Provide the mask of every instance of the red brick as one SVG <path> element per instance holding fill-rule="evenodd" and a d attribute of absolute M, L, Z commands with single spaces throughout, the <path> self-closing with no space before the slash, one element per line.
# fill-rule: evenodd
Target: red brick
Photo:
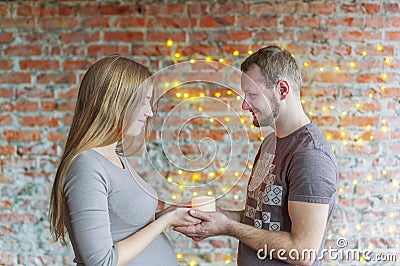
<path fill-rule="evenodd" d="M 331 19 L 326 21 L 325 27 L 329 28 L 334 27 L 364 27 L 363 18 L 357 17 L 352 17 L 338 18 L 334 17 Z"/>
<path fill-rule="evenodd" d="M 0 111 L 3 112 L 13 112 L 15 109 L 15 102 L 1 102 L 0 107 Z"/>
<path fill-rule="evenodd" d="M 128 15 L 138 13 L 140 8 L 142 8 L 138 5 L 102 5 L 101 8 L 101 14 L 104 15 Z"/>
<path fill-rule="evenodd" d="M 100 16 L 101 14 L 101 9 L 99 5 L 89 5 L 91 4 L 86 5 L 82 4 L 84 5 L 75 6 L 71 5 L 61 5 L 57 8 L 59 8 L 59 15 L 62 16 L 75 16 L 79 15 L 83 17 L 92 16 Z"/>
<path fill-rule="evenodd" d="M 268 30 L 270 31 L 266 31 L 256 32 L 256 41 L 259 42 L 265 41 L 288 40 L 293 40 L 294 38 L 294 32 L 292 31 L 284 31 L 272 30 Z"/>
<path fill-rule="evenodd" d="M 209 41 L 211 37 L 207 31 L 196 31 L 198 32 L 189 33 L 189 43 L 204 42 Z M 224 33 L 221 34 L 225 34 L 225 31 Z M 218 33 L 215 34 L 218 35 Z"/>
<path fill-rule="evenodd" d="M 4 52 L 5 55 L 20 56 L 38 56 L 42 54 L 42 47 L 40 46 L 30 46 L 26 45 L 24 46 L 12 46 L 5 49 Z"/>
<path fill-rule="evenodd" d="M 107 56 L 112 54 L 116 54 L 127 55 L 128 51 L 128 47 L 127 46 L 119 45 L 115 46 L 105 45 L 93 45 L 88 48 L 88 55 L 91 56 Z"/>
<path fill-rule="evenodd" d="M 34 223 L 36 222 L 36 218 L 34 214 L 24 213 L 2 213 L 4 214 L 0 214 L 0 222 L 3 224 L 17 223 L 20 224 L 30 223 Z"/>
<path fill-rule="evenodd" d="M 326 4 L 314 3 L 316 4 L 310 3 L 305 3 L 303 4 L 298 4 L 297 7 L 297 12 L 301 14 L 305 14 L 328 15 L 334 14 L 337 11 L 339 6 L 336 4 Z"/>
<path fill-rule="evenodd" d="M 18 101 L 17 103 L 16 101 L 15 109 L 19 112 L 37 112 L 39 109 L 39 103 L 35 101 Z"/>
<path fill-rule="evenodd" d="M 365 127 L 369 125 L 374 126 L 379 122 L 379 118 L 377 117 L 357 116 L 353 116 L 355 117 L 341 117 L 340 120 L 340 126 L 347 127 L 354 126 Z"/>
<path fill-rule="evenodd" d="M 253 4 L 251 6 L 251 14 L 261 15 L 270 14 L 291 14 L 295 12 L 296 8 L 296 4 L 288 2 L 284 4 L 275 4 L 271 3 Z"/>
<path fill-rule="evenodd" d="M 77 97 L 78 93 L 78 89 L 76 88 L 71 88 L 73 89 L 69 89 L 64 91 L 64 90 L 59 92 L 58 94 L 58 98 L 64 99 L 65 98 L 73 98 L 75 99 Z"/>
<path fill-rule="evenodd" d="M 70 100 L 72 101 L 63 102 L 59 104 L 57 109 L 60 111 L 74 112 L 76 104 L 76 101 L 74 100 Z"/>
<path fill-rule="evenodd" d="M 321 72 L 317 73 L 314 73 L 314 80 L 315 82 L 328 83 L 338 84 L 345 83 L 352 83 L 354 80 L 351 74 L 347 73 L 331 72 Z"/>
<path fill-rule="evenodd" d="M 134 32 L 129 31 L 125 32 L 104 32 L 104 40 L 107 42 L 119 41 L 122 42 L 139 42 L 143 41 L 143 38 L 144 36 L 142 32 Z"/>
<path fill-rule="evenodd" d="M 18 16 L 40 16 L 38 17 L 46 16 L 54 16 L 57 14 L 57 10 L 56 7 L 46 6 L 47 7 L 41 6 L 18 6 L 16 12 Z"/>
<path fill-rule="evenodd" d="M 0 60 L 0 70 L 10 70 L 12 67 L 12 61 L 10 60 L 6 60 L 7 59 L 3 60 Z"/>
<path fill-rule="evenodd" d="M 0 33 L 0 43 L 9 43 L 13 41 L 14 40 L 14 36 L 12 32 L 2 32 L 4 33 Z"/>
<path fill-rule="evenodd" d="M 152 18 L 140 17 L 129 17 L 131 16 L 124 17 L 120 16 L 116 18 L 114 24 L 116 27 L 125 28 L 135 27 L 140 28 L 152 26 L 148 24 L 153 24 L 154 23 L 149 23 L 149 21 L 152 21 Z"/>
<path fill-rule="evenodd" d="M 0 115 L 0 125 L 12 125 L 13 123 L 13 117 L 12 119 L 11 115 Z"/>
<path fill-rule="evenodd" d="M 69 29 L 67 30 L 75 29 L 79 24 L 78 20 L 77 18 L 69 17 L 39 17 L 38 22 L 39 27 L 42 29 L 46 30 L 63 29 Z"/>
<path fill-rule="evenodd" d="M 82 21 L 83 26 L 86 27 L 94 28 L 98 28 L 102 27 L 107 28 L 110 26 L 109 19 L 106 17 L 89 17 L 91 18 L 87 18 Z"/>
<path fill-rule="evenodd" d="M 66 70 L 87 70 L 90 66 L 92 64 L 90 61 L 86 60 L 65 60 L 63 64 L 63 69 Z"/>
<path fill-rule="evenodd" d="M 286 27 L 310 27 L 315 28 L 319 26 L 320 24 L 320 18 L 316 17 L 301 17 L 295 18 L 292 16 L 288 16 L 283 18 L 283 25 Z"/>
<path fill-rule="evenodd" d="M 168 32 L 147 32 L 146 35 L 146 40 L 150 42 L 162 42 L 165 46 L 165 42 L 169 39 L 171 39 L 175 42 L 185 42 L 186 38 L 186 34 L 183 32 L 175 32 L 172 34 Z"/>
<path fill-rule="evenodd" d="M 385 34 L 385 40 L 390 41 L 400 41 L 400 31 L 386 31 Z"/>
<path fill-rule="evenodd" d="M 250 4 L 246 3 L 236 3 L 232 2 L 232 3 L 220 3 L 210 6 L 210 10 L 209 14 L 223 14 L 223 15 L 232 13 L 235 14 L 239 13 L 240 14 L 248 14 L 250 11 Z"/>
<path fill-rule="evenodd" d="M 380 92 L 381 97 L 386 98 L 400 98 L 400 88 L 386 88 Z"/>
<path fill-rule="evenodd" d="M 28 88 L 18 89 L 17 88 L 16 97 L 19 98 L 53 98 L 54 96 L 54 91 L 51 89 L 40 89 L 32 88 L 26 87 Z"/>
<path fill-rule="evenodd" d="M 390 26 L 388 27 L 400 27 L 400 17 L 396 17 L 392 18 L 385 18 L 388 22 L 386 23 Z"/>
<path fill-rule="evenodd" d="M 200 4 L 193 2 L 188 2 L 187 8 L 188 10 L 188 14 L 191 17 L 195 15 L 200 15 L 207 14 L 208 10 L 208 5 L 204 4 Z"/>
<path fill-rule="evenodd" d="M 322 42 L 326 42 L 339 39 L 338 38 L 338 32 L 336 31 L 326 31 L 316 30 L 313 30 L 309 31 L 302 31 L 298 32 L 297 37 L 298 41 L 305 41 Z"/>
<path fill-rule="evenodd" d="M 21 60 L 20 63 L 20 69 L 25 70 L 55 70 L 59 68 L 59 63 L 58 61 L 42 60 Z"/>
<path fill-rule="evenodd" d="M 99 32 L 97 32 L 90 34 L 86 32 L 72 32 L 70 33 L 62 33 L 60 37 L 62 42 L 68 43 L 72 43 L 79 42 L 77 43 L 83 42 L 85 43 L 96 42 L 100 40 L 100 37 Z"/>
<path fill-rule="evenodd" d="M 361 45 L 356 47 L 355 52 L 358 55 L 363 55 L 361 54 L 365 51 L 366 52 L 368 56 L 393 56 L 394 54 L 394 47 L 389 45 L 383 45 L 382 47 L 382 51 L 380 51 L 376 49 L 376 45 Z"/>
<path fill-rule="evenodd" d="M 192 28 L 196 27 L 197 21 L 196 19 L 184 17 L 173 17 L 175 18 L 169 17 L 156 17 L 154 23 L 157 27 L 168 28 L 181 28 L 179 29 L 186 28 Z"/>
<path fill-rule="evenodd" d="M 0 29 L 11 29 L 13 30 L 17 29 L 26 30 L 34 30 L 35 28 L 35 22 L 34 18 L 0 18 Z"/>
<path fill-rule="evenodd" d="M 4 16 L 4 17 L 8 15 L 9 15 L 10 7 L 10 5 L 8 4 L 0 4 L 0 16 Z"/>
<path fill-rule="evenodd" d="M 373 28 L 382 28 L 386 26 L 386 18 L 382 17 L 378 17 L 374 16 L 375 17 L 367 17 L 366 20 L 366 27 Z"/>
<path fill-rule="evenodd" d="M 381 40 L 382 38 L 382 32 L 362 31 L 344 31 L 341 33 L 342 39 L 343 41 L 356 42 L 365 42 L 373 40 Z"/>
<path fill-rule="evenodd" d="M 143 14 L 147 16 L 150 15 L 170 15 L 168 16 L 179 14 L 183 14 L 184 10 L 184 5 L 180 4 L 154 4 L 150 5 L 145 5 Z"/>
<path fill-rule="evenodd" d="M 29 73 L 17 73 L 1 74 L 0 72 L 0 84 L 2 83 L 15 84 L 30 83 L 31 81 L 31 74 Z"/>
<path fill-rule="evenodd" d="M 398 3 L 395 3 L 391 4 L 384 4 L 384 13 L 400 13 L 400 7 Z"/>
<path fill-rule="evenodd" d="M 216 28 L 233 26 L 235 21 L 235 18 L 232 16 L 223 16 L 219 17 L 204 17 L 200 18 L 200 22 L 199 26 L 201 27 L 210 28 Z"/>
<path fill-rule="evenodd" d="M 39 74 L 37 77 L 37 83 L 40 84 L 74 84 L 76 81 L 75 75 L 73 74 Z"/>
<path fill-rule="evenodd" d="M 214 45 L 188 45 L 190 46 L 182 47 L 177 47 L 177 51 L 180 51 L 181 55 L 184 56 L 197 55 L 210 56 L 218 54 L 218 47 Z"/>
<path fill-rule="evenodd" d="M 278 21 L 277 17 L 269 16 L 262 16 L 258 17 L 250 16 L 239 16 L 237 22 L 237 26 L 241 27 L 254 28 L 274 27 L 277 27 L 278 23 Z"/>
<path fill-rule="evenodd" d="M 373 14 L 380 13 L 381 11 L 381 5 L 379 4 L 364 4 L 362 5 L 364 10 L 365 10 L 365 13 L 369 14 Z"/>
<path fill-rule="evenodd" d="M 23 116 L 19 117 L 19 123 L 21 126 L 25 126 L 32 127 L 39 126 L 41 127 L 46 126 L 53 127 L 58 126 L 58 118 L 54 118 L 45 116 Z"/>
<path fill-rule="evenodd" d="M 41 139 L 41 131 L 37 130 L 4 130 L 2 134 L 5 141 L 10 141 L 27 142 L 36 141 L 40 141 Z"/>
<path fill-rule="evenodd" d="M 350 55 L 352 51 L 352 47 L 350 46 L 345 45 L 342 45 L 338 46 L 334 46 L 333 49 L 333 53 L 336 55 Z"/>
<path fill-rule="evenodd" d="M 0 88 L 0 98 L 13 98 L 14 94 L 14 90 L 12 89 L 6 89 Z"/>
<path fill-rule="evenodd" d="M 131 53 L 132 55 L 143 56 L 167 56 L 171 55 L 171 51 L 170 48 L 164 45 L 135 45 L 132 47 L 132 51 Z"/>
<path fill-rule="evenodd" d="M 37 155 L 54 155 L 54 156 L 58 155 L 57 152 L 57 145 L 54 144 L 50 146 L 46 145 L 33 145 L 21 147 L 18 147 L 18 152 L 17 150 L 18 155 L 22 156 Z"/>
<path fill-rule="evenodd" d="M 361 74 L 357 75 L 356 80 L 359 83 L 379 83 L 384 82 L 384 81 L 381 76 L 381 75 L 373 73 L 367 73 L 365 74 Z M 388 74 L 388 76 L 387 81 L 391 80 L 394 78 L 393 75 Z"/>
<path fill-rule="evenodd" d="M 49 131 L 48 134 L 48 141 L 55 142 L 65 142 L 67 139 L 67 135 L 66 133 L 62 133 L 53 131 Z"/>

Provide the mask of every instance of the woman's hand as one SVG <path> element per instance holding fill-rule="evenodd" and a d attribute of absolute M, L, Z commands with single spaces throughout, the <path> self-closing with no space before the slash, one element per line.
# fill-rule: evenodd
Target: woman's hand
<path fill-rule="evenodd" d="M 197 224 L 203 221 L 194 217 L 189 214 L 190 208 L 182 208 L 178 207 L 162 216 L 169 220 L 168 221 L 169 226 L 188 226 Z"/>
<path fill-rule="evenodd" d="M 185 208 L 190 208 L 191 206 L 191 202 L 187 201 L 185 202 L 181 202 L 175 205 L 172 205 L 167 208 L 163 209 L 164 210 L 159 211 L 155 214 L 155 218 L 157 219 L 167 213 L 173 211 L 178 208 L 184 207 Z"/>

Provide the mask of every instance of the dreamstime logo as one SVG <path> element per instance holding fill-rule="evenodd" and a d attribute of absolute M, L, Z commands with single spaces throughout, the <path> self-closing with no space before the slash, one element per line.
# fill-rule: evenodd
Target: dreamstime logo
<path fill-rule="evenodd" d="M 157 111 L 152 132 L 154 139 L 146 145 L 146 160 L 140 162 L 139 166 L 145 169 L 144 179 L 156 188 L 159 200 L 171 204 L 188 201 L 194 196 L 212 195 L 218 198 L 229 192 L 237 183 L 245 172 L 250 170 L 249 165 L 249 156 L 254 153 L 249 134 L 263 136 L 259 129 L 250 129 L 252 119 L 249 112 L 241 109 L 243 98 L 243 93 L 240 87 L 242 72 L 235 67 L 218 62 L 201 60 L 196 61 L 179 63 L 160 70 L 151 76 L 151 84 L 156 84 L 158 91 L 153 102 Z M 134 177 L 137 168 L 134 161 L 128 167 Z M 126 113 L 124 121 L 132 121 Z M 124 152 L 130 148 L 123 146 Z"/>
<path fill-rule="evenodd" d="M 326 259 L 334 261 L 362 261 L 360 260 L 369 261 L 376 261 L 385 262 L 396 261 L 396 254 L 375 254 L 371 251 L 367 250 L 361 251 L 358 249 L 348 249 L 348 242 L 345 238 L 340 238 L 336 241 L 337 249 L 330 246 L 321 250 L 319 254 L 317 250 L 311 249 L 303 249 L 300 253 L 300 251 L 296 249 L 292 249 L 288 251 L 284 249 L 278 249 L 280 250 L 272 249 L 268 250 L 267 244 L 265 244 L 264 248 L 258 250 L 257 255 L 258 259 L 263 260 L 276 258 L 283 261 L 290 260 L 321 260 Z"/>

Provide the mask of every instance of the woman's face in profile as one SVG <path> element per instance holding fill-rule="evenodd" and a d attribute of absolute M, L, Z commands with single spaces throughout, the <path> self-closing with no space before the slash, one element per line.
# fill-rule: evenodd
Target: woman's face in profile
<path fill-rule="evenodd" d="M 150 102 L 152 95 L 152 90 L 150 89 L 147 94 L 145 101 L 141 107 L 138 116 L 134 119 L 132 124 L 129 128 L 127 132 L 128 137 L 129 136 L 138 136 L 141 132 L 144 125 L 148 117 L 152 117 L 153 116 L 152 107 Z"/>

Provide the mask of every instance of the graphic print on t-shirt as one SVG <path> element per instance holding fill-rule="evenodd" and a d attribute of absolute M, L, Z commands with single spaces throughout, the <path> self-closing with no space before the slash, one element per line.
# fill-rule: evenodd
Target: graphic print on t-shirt
<path fill-rule="evenodd" d="M 270 206 L 282 207 L 282 186 L 276 185 L 275 180 L 276 177 L 273 173 L 275 166 L 272 162 L 275 156 L 269 153 L 262 153 L 260 157 L 257 161 L 248 186 L 248 198 L 245 209 L 245 216 L 254 221 L 254 227 L 260 228 L 268 230 L 279 231 L 280 229 L 280 221 L 274 221 L 274 217 L 271 217 Z"/>

